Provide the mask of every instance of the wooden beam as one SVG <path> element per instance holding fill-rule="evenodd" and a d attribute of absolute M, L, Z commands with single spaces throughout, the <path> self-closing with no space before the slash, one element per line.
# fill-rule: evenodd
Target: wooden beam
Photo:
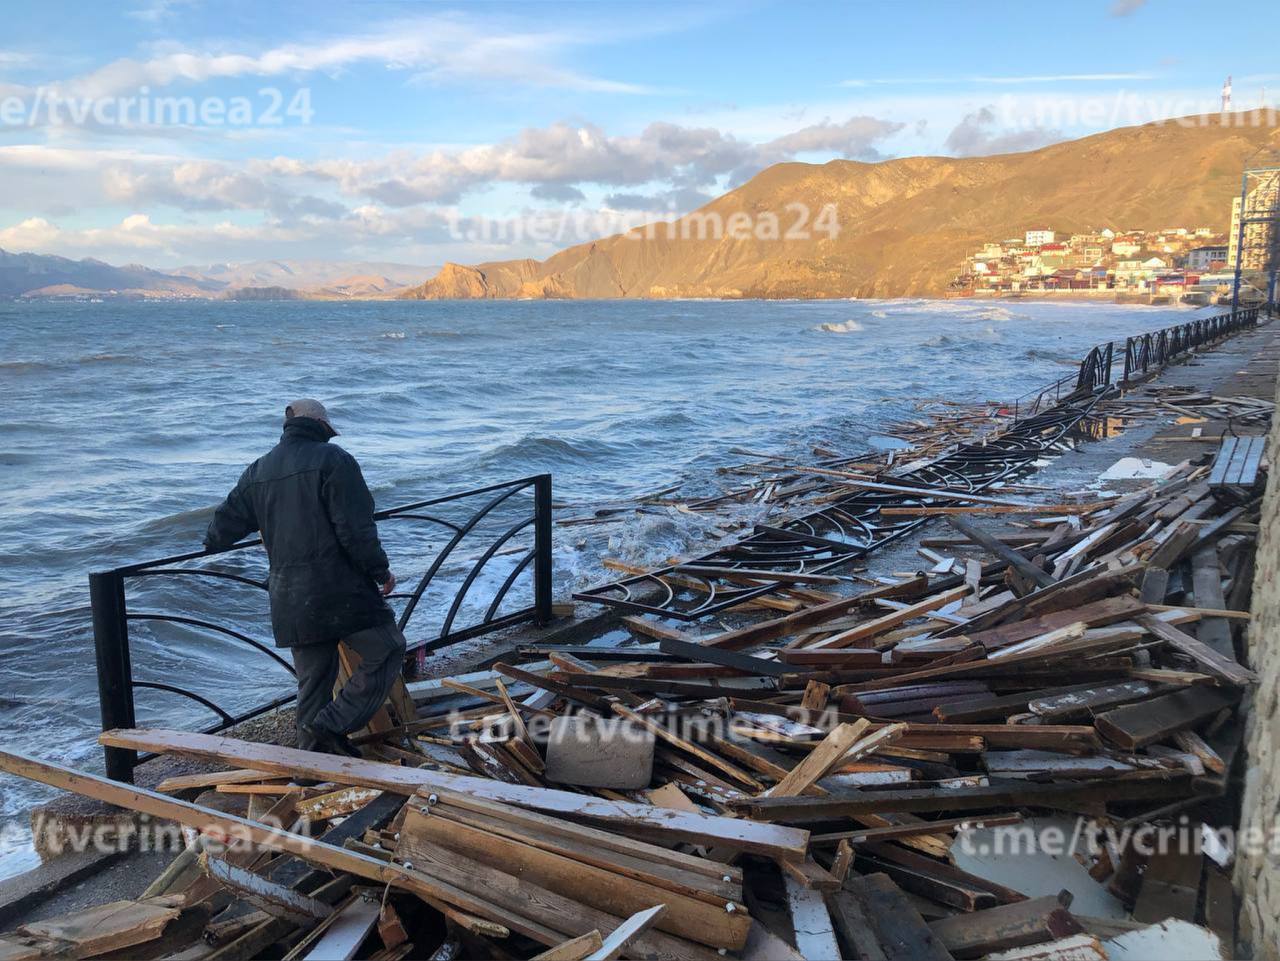
<path fill-rule="evenodd" d="M 705 641 L 705 645 L 730 650 L 738 650 L 794 633 L 804 628 L 825 622 L 868 604 L 876 598 L 898 596 L 899 592 L 910 590 L 915 586 L 928 584 L 927 578 L 922 577 L 900 584 L 888 585 L 798 611 L 781 617 L 761 622 L 713 636 Z"/>
<path fill-rule="evenodd" d="M 1029 782 L 1008 782 L 979 787 L 906 789 L 878 791 L 859 791 L 856 795 L 837 798 L 798 797 L 735 799 L 728 806 L 757 819 L 790 822 L 820 821 L 871 814 L 906 812 L 916 813 L 1027 807 L 1073 810 L 1085 802 L 1162 799 L 1166 800 L 1193 796 L 1190 775 L 1175 773 L 1156 777 L 1115 776 L 1105 779 L 1040 784 Z"/>
<path fill-rule="evenodd" d="M 742 905 L 731 902 L 715 904 L 683 894 L 505 836 L 431 813 L 431 806 L 415 799 L 400 831 L 401 841 L 411 835 L 464 855 L 479 862 L 615 916 L 627 916 L 656 903 L 665 903 L 667 910 L 655 926 L 671 934 L 716 948 L 739 950 L 745 943 L 751 919 Z"/>
<path fill-rule="evenodd" d="M 237 896 L 272 916 L 284 918 L 298 924 L 308 924 L 328 917 L 334 911 L 330 906 L 219 858 L 211 858 L 207 852 L 199 855 L 200 867 L 208 877 L 235 892 Z"/>
<path fill-rule="evenodd" d="M 1030 578 L 1041 587 L 1047 587 L 1055 582 L 1051 575 L 1035 565 L 1024 555 L 959 517 L 949 515 L 945 518 L 949 524 L 962 534 L 1006 562 L 1024 576 Z"/>
<path fill-rule="evenodd" d="M 559 790 L 508 784 L 490 779 L 399 766 L 373 761 L 340 757 L 210 735 L 168 730 L 123 729 L 102 733 L 100 743 L 158 753 L 174 753 L 255 768 L 290 777 L 301 776 L 411 795 L 421 788 L 437 788 L 549 812 L 657 831 L 661 836 L 792 860 L 804 860 L 809 832 L 755 825 L 733 818 L 689 812 L 674 812 L 639 803 L 607 800 Z"/>
<path fill-rule="evenodd" d="M 644 911 L 638 912 L 625 920 L 604 940 L 600 948 L 588 955 L 586 961 L 614 961 L 622 955 L 629 944 L 658 920 L 665 910 L 665 905 L 659 904 Z"/>
<path fill-rule="evenodd" d="M 807 959 L 837 959 L 842 957 L 836 939 L 831 917 L 821 892 L 805 886 L 793 876 L 784 872 L 783 880 L 795 938 L 795 948 Z"/>
<path fill-rule="evenodd" d="M 1258 682 L 1258 675 L 1242 666 L 1233 658 L 1189 635 L 1172 625 L 1148 615 L 1138 617 L 1138 622 L 1151 633 L 1168 643 L 1170 647 L 1193 660 L 1206 672 L 1235 686 L 1247 686 Z"/>
<path fill-rule="evenodd" d="M 1048 896 L 992 908 L 969 914 L 961 914 L 931 922 L 929 927 L 955 957 L 964 959 L 981 957 L 994 952 L 1049 942 L 1080 933 L 1084 929 L 1067 910 L 1072 900 L 1070 892 L 1064 891 L 1055 896 Z"/>
<path fill-rule="evenodd" d="M 581 961 L 604 946 L 599 930 L 593 930 L 585 934 L 556 945 L 532 958 L 531 961 Z"/>
<path fill-rule="evenodd" d="M 499 910 L 489 902 L 422 873 L 351 850 L 143 789 L 126 785 L 12 752 L 0 750 L 0 770 L 165 820 L 170 820 L 222 840 L 235 840 L 286 853 L 333 870 L 406 889 L 445 914 L 454 914 L 454 907 L 486 917 L 546 944 L 560 940 L 558 933 L 532 920 Z"/>
<path fill-rule="evenodd" d="M 1095 725 L 1102 735 L 1123 749 L 1134 750 L 1209 720 L 1225 708 L 1233 707 L 1240 698 L 1240 691 L 1195 686 L 1110 711 L 1096 716 Z"/>
<path fill-rule="evenodd" d="M 804 646 L 809 650 L 823 650 L 853 646 L 862 641 L 942 607 L 968 596 L 968 586 L 960 586 L 934 595 L 916 603 L 838 633 L 830 637 Z"/>

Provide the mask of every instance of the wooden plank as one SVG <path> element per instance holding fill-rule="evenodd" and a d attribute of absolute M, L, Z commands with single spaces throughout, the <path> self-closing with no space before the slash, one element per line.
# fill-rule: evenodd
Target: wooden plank
<path fill-rule="evenodd" d="M 143 789 L 126 785 L 12 752 L 0 750 L 0 770 L 165 820 L 170 820 L 222 839 L 234 839 L 266 849 L 291 854 L 306 861 L 380 883 L 401 887 L 452 917 L 457 908 L 496 920 L 502 925 L 548 945 L 560 940 L 557 932 L 537 922 L 506 911 L 455 886 L 419 872 L 354 851 Z"/>
<path fill-rule="evenodd" d="M 601 947 L 586 957 L 588 961 L 613 961 L 621 956 L 629 944 L 660 919 L 665 911 L 665 905 L 659 904 L 631 916 L 611 932 L 609 936 L 603 941 Z"/>
<path fill-rule="evenodd" d="M 1084 623 L 1090 628 L 1099 628 L 1127 620 L 1145 611 L 1144 603 L 1130 596 L 1106 598 L 1076 607 L 1024 619 L 981 631 L 973 631 L 966 634 L 969 640 L 989 650 L 1004 648 L 1042 634 L 1065 627 L 1073 623 Z"/>
<path fill-rule="evenodd" d="M 1051 575 L 1031 562 L 1027 557 L 961 518 L 956 516 L 946 515 L 947 522 L 962 534 L 1011 566 L 1020 574 L 1031 579 L 1042 588 L 1055 583 Z"/>
<path fill-rule="evenodd" d="M 1155 923 L 1171 918 L 1195 923 L 1204 858 L 1200 854 L 1171 851 L 1154 854 L 1149 861 L 1132 915 L 1135 921 Z"/>
<path fill-rule="evenodd" d="M 1209 720 L 1223 710 L 1234 706 L 1239 699 L 1239 691 L 1215 688 L 1191 687 L 1135 704 L 1121 707 L 1097 716 L 1094 723 L 1104 737 L 1121 747 L 1130 750 L 1145 746 Z"/>
<path fill-rule="evenodd" d="M 1192 576 L 1195 604 L 1198 608 L 1221 609 L 1227 607 L 1222 588 L 1222 575 L 1216 543 L 1206 543 L 1192 555 Z M 1229 621 L 1219 617 L 1203 617 L 1196 627 L 1196 637 L 1221 656 L 1234 659 L 1235 650 Z"/>
<path fill-rule="evenodd" d="M 93 906 L 57 917 L 25 923 L 17 929 L 19 934 L 59 942 L 57 953 L 76 958 L 85 958 L 135 947 L 159 938 L 167 925 L 181 914 L 178 902 L 169 896 L 134 901 L 122 900 Z M 22 956 L 19 948 L 15 956 Z M 42 950 L 38 956 L 46 956 Z"/>
<path fill-rule="evenodd" d="M 1233 657 L 1228 656 L 1168 623 L 1147 615 L 1138 617 L 1139 623 L 1151 633 L 1168 643 L 1170 647 L 1195 661 L 1206 672 L 1236 686 L 1246 686 L 1259 682 L 1256 674 L 1238 664 Z"/>
<path fill-rule="evenodd" d="M 952 957 L 940 938 L 933 933 L 911 902 L 887 875 L 881 873 L 852 877 L 846 881 L 846 892 L 860 903 L 863 915 L 872 925 L 876 939 L 888 961 L 951 961 Z M 818 957 L 839 957 L 839 955 L 824 955 Z"/>
<path fill-rule="evenodd" d="M 842 891 L 827 899 L 831 916 L 842 940 L 847 948 L 846 958 L 855 958 L 861 961 L 887 961 L 887 956 L 878 939 L 872 921 L 867 916 L 860 901 L 852 893 Z"/>
<path fill-rule="evenodd" d="M 904 608 L 840 632 L 832 636 L 804 646 L 810 650 L 822 650 L 848 647 L 870 638 L 965 597 L 968 593 L 968 587 L 961 586 L 937 594 Z"/>
<path fill-rule="evenodd" d="M 706 902 L 723 911 L 729 903 L 739 903 L 742 898 L 741 882 L 725 882 L 722 877 L 731 877 L 731 872 L 726 867 L 718 877 L 712 877 L 675 867 L 658 860 L 651 860 L 618 851 L 602 850 L 567 832 L 544 834 L 531 832 L 508 820 L 489 817 L 442 802 L 431 806 L 435 817 L 461 823 L 472 828 L 539 848 L 570 859 Z M 633 840 L 619 835 L 618 841 Z"/>
<path fill-rule="evenodd" d="M 869 726 L 869 721 L 862 720 L 854 723 L 842 723 L 832 730 L 822 742 L 788 773 L 784 779 L 764 793 L 763 796 L 785 796 L 802 794 L 842 760 L 847 752 Z"/>
<path fill-rule="evenodd" d="M 319 937 L 312 942 L 304 957 L 309 961 L 345 961 L 355 957 L 364 941 L 377 923 L 379 916 L 379 902 L 363 897 L 356 897 L 338 911 Z"/>
<path fill-rule="evenodd" d="M 760 622 L 716 635 L 705 641 L 705 645 L 730 650 L 738 650 L 763 643 L 836 618 L 865 605 L 880 597 L 895 597 L 900 592 L 910 590 L 915 581 L 902 584 L 880 587 L 812 607 L 808 607 L 785 616 Z M 927 585 L 929 579 L 922 577 L 916 580 L 921 584 Z"/>
<path fill-rule="evenodd" d="M 1046 694 L 1028 702 L 1028 711 L 1048 720 L 1059 720 L 1082 716 L 1091 716 L 1098 711 L 1154 696 L 1160 689 L 1149 681 L 1134 680 L 1109 685 L 1095 686 L 1082 690 L 1056 694 Z"/>
<path fill-rule="evenodd" d="M 1220 448 L 1215 457 L 1208 481 L 1210 488 L 1224 485 L 1227 469 L 1235 453 L 1238 442 L 1238 437 L 1230 436 L 1222 439 Z"/>
<path fill-rule="evenodd" d="M 783 878 L 788 907 L 795 936 L 795 948 L 807 959 L 837 959 L 841 957 L 830 914 L 820 891 L 805 886 L 791 875 L 784 873 Z"/>
<path fill-rule="evenodd" d="M 659 641 L 659 649 L 666 653 L 676 655 L 690 661 L 711 663 L 735 668 L 751 674 L 757 674 L 772 677 L 780 677 L 789 672 L 785 665 L 772 661 L 705 644 L 699 644 L 668 638 L 664 638 Z"/>
<path fill-rule="evenodd" d="M 590 845 L 600 851 L 626 855 L 717 881 L 728 875 L 731 883 L 740 888 L 743 878 L 742 869 L 706 858 L 670 849 L 588 826 L 461 793 L 437 792 L 438 802 L 448 808 L 456 808 L 508 823 L 530 834 L 536 834 L 552 844 L 559 843 L 569 846 L 576 842 Z M 687 811 L 695 808 L 674 785 L 668 784 L 664 788 L 675 792 L 683 802 L 678 809 Z M 660 789 L 648 792 L 655 805 L 661 804 Z"/>
<path fill-rule="evenodd" d="M 425 840 L 412 831 L 402 832 L 396 855 L 433 878 L 445 879 L 475 897 L 516 912 L 521 916 L 539 919 L 540 927 L 558 932 L 547 938 L 535 938 L 545 945 L 553 945 L 565 940 L 561 935 L 577 936 L 593 930 L 612 932 L 623 923 L 624 919 L 579 902 L 512 874 L 489 866 L 465 854 L 447 849 Z M 713 961 L 719 955 L 704 946 L 657 931 L 647 931 L 634 941 L 630 950 L 633 957 L 647 961 L 679 961 L 685 957 Z M 405 821 L 421 816 L 410 806 Z"/>
<path fill-rule="evenodd" d="M 1071 810 L 1086 802 L 1134 800 L 1170 800 L 1193 795 L 1191 780 L 1186 774 L 1153 777 L 1145 776 L 1113 776 L 1103 779 L 1041 784 L 1030 782 L 1007 782 L 975 787 L 945 788 L 910 788 L 887 791 L 860 791 L 855 795 L 836 798 L 794 797 L 737 799 L 729 802 L 729 806 L 757 819 L 793 822 L 820 821 L 843 817 L 900 812 L 920 813 L 988 809 L 1005 810 L 1024 806 Z"/>
<path fill-rule="evenodd" d="M 493 834 L 461 822 L 431 814 L 431 806 L 416 799 L 409 802 L 408 814 L 400 831 L 401 845 L 408 839 L 423 839 L 497 869 L 612 915 L 627 916 L 659 902 L 668 907 L 655 926 L 671 934 L 717 948 L 736 950 L 745 945 L 750 918 L 743 906 L 732 902 L 713 904 L 544 849 L 501 835 Z"/>
<path fill-rule="evenodd" d="M 207 876 L 235 892 L 237 896 L 270 915 L 283 918 L 298 924 L 305 924 L 326 918 L 332 913 L 332 908 L 328 905 L 294 891 L 219 858 L 211 858 L 208 853 L 203 853 L 199 857 L 200 866 Z"/>
<path fill-rule="evenodd" d="M 175 753 L 242 766 L 248 766 L 289 777 L 302 776 L 411 795 L 420 788 L 440 789 L 551 812 L 651 830 L 674 839 L 714 845 L 791 860 L 803 860 L 807 847 L 808 832 L 754 825 L 739 819 L 657 808 L 646 804 L 601 799 L 565 791 L 507 784 L 490 779 L 403 767 L 374 761 L 337 757 L 219 736 L 167 730 L 123 729 L 102 733 L 99 743 L 159 753 Z"/>
<path fill-rule="evenodd" d="M 1055 896 L 1048 896 L 937 920 L 929 924 L 930 929 L 956 958 L 964 959 L 981 957 L 992 952 L 1048 942 L 1080 933 L 1084 929 L 1067 910 L 1072 900 L 1070 892 L 1064 891 Z"/>
<path fill-rule="evenodd" d="M 1236 953 L 1236 922 L 1237 914 L 1234 889 L 1229 875 L 1214 865 L 1206 863 L 1204 881 L 1204 905 L 1203 910 L 1205 926 L 1217 934 L 1226 952 L 1230 955 Z"/>
<path fill-rule="evenodd" d="M 161 793 L 176 793 L 186 790 L 198 790 L 214 788 L 224 784 L 233 784 L 256 783 L 271 779 L 264 776 L 263 772 L 250 769 L 208 772 L 170 777 L 161 781 L 156 789 Z"/>
<path fill-rule="evenodd" d="M 599 930 L 593 930 L 588 933 L 566 941 L 547 950 L 533 957 L 530 961 L 581 961 L 604 946 Z"/>

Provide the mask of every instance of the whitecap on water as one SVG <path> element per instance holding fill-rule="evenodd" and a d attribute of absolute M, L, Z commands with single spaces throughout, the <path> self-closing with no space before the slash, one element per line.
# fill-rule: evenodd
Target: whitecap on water
<path fill-rule="evenodd" d="M 406 338 L 406 332 L 402 331 L 391 331 L 389 332 L 385 332 L 380 335 L 380 339 L 388 339 L 401 340 Z"/>
<path fill-rule="evenodd" d="M 833 333 L 843 333 L 858 332 L 864 329 L 861 323 L 854 319 L 850 319 L 843 322 L 832 322 L 819 324 L 813 329 L 817 331 Z"/>

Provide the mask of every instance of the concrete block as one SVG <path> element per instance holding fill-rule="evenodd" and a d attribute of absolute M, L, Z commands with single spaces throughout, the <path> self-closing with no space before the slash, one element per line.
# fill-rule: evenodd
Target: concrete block
<path fill-rule="evenodd" d="M 605 719 L 586 716 L 561 717 L 553 718 L 550 725 L 546 754 L 546 776 L 548 780 L 565 784 L 623 790 L 648 787 L 651 781 L 654 756 L 654 735 L 621 718 Z"/>

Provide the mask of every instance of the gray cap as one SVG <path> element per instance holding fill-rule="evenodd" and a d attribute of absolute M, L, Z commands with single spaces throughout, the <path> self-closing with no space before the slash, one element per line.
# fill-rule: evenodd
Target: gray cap
<path fill-rule="evenodd" d="M 338 434 L 337 430 L 333 427 L 325 407 L 319 400 L 304 398 L 292 402 L 285 407 L 285 418 L 298 417 L 305 417 L 320 421 L 326 425 L 335 436 Z"/>

